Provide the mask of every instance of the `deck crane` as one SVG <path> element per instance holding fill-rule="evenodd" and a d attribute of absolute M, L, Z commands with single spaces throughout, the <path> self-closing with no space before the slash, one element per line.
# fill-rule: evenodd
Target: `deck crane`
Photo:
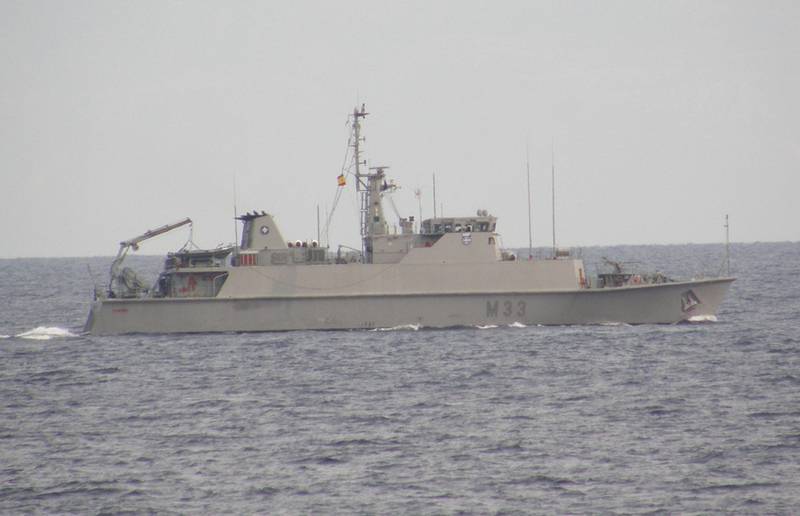
<path fill-rule="evenodd" d="M 110 268 L 110 279 L 107 293 L 109 297 L 135 297 L 138 293 L 148 289 L 131 269 L 126 267 L 121 269 L 120 268 L 130 248 L 135 251 L 139 249 L 139 244 L 145 241 L 183 226 L 192 223 L 192 219 L 188 218 L 150 230 L 140 235 L 124 241 L 120 242 L 120 248 Z"/>

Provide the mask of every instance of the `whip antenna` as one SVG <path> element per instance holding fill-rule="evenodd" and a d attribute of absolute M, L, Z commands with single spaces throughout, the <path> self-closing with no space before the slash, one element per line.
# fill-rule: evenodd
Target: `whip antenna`
<path fill-rule="evenodd" d="M 235 253 L 238 254 L 238 233 L 237 220 L 238 216 L 237 201 L 237 194 L 236 175 L 234 171 L 232 181 L 233 179 L 233 206 L 234 216 L 233 220 L 234 232 L 234 241 L 233 239 Z"/>
<path fill-rule="evenodd" d="M 432 175 L 433 191 L 433 205 L 434 219 L 438 218 L 437 217 L 436 202 L 436 188 L 435 171 Z"/>
<path fill-rule="evenodd" d="M 529 260 L 533 260 L 532 247 L 532 218 L 531 195 L 531 182 L 530 173 L 529 150 L 527 142 L 526 144 L 526 161 L 527 183 L 527 190 L 528 212 L 528 225 L 529 247 Z"/>
<path fill-rule="evenodd" d="M 725 216 L 725 225 L 726 239 L 725 243 L 726 259 L 726 275 L 730 278 L 730 253 L 729 230 L 729 217 L 727 213 Z"/>
<path fill-rule="evenodd" d="M 555 197 L 555 177 L 554 154 L 554 139 L 551 142 L 551 180 L 552 202 L 552 235 L 553 257 L 555 259 L 557 254 L 556 245 L 556 220 Z"/>

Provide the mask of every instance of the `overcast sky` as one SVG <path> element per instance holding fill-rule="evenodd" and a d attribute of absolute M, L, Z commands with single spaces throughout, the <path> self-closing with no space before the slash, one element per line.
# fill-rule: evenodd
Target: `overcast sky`
<path fill-rule="evenodd" d="M 371 165 L 387 165 L 401 188 L 393 197 L 403 215 L 418 215 L 414 189 L 421 186 L 424 217 L 432 216 L 431 173 L 437 173 L 437 199 L 447 215 L 468 215 L 483 207 L 496 215 L 505 246 L 527 247 L 526 146 L 533 176 L 534 245 L 550 245 L 551 146 L 555 152 L 558 242 L 563 245 L 722 242 L 724 214 L 730 214 L 733 241 L 800 240 L 800 2 L 673 1 L 325 2 L 0 1 L 0 257 L 111 255 L 121 240 L 189 215 L 194 221 L 194 241 L 203 248 L 234 240 L 234 176 L 238 211 L 257 209 L 275 214 L 285 237 L 295 240 L 316 237 L 316 205 L 330 209 L 348 140 L 347 116 L 357 102 L 367 104 L 365 155 Z M 352 180 L 333 219 L 331 241 L 360 248 Z M 188 234 L 180 231 L 143 245 L 141 253 L 156 254 L 181 246 Z"/>

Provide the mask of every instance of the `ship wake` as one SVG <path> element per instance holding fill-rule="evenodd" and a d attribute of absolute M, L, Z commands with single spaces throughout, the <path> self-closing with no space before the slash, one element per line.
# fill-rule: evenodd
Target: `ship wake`
<path fill-rule="evenodd" d="M 392 327 L 382 328 L 376 328 L 370 331 L 418 331 L 422 326 L 418 324 L 403 324 L 405 325 L 400 325 Z"/>
<path fill-rule="evenodd" d="M 477 325 L 473 327 L 481 330 L 494 329 L 499 328 L 501 325 L 491 324 L 486 325 Z M 527 328 L 528 325 L 518 322 L 515 322 L 502 326 L 508 328 Z"/>
<path fill-rule="evenodd" d="M 58 338 L 65 338 L 76 337 L 79 336 L 66 329 L 58 327 L 51 327 L 41 326 L 12 336 L 15 338 L 34 340 L 48 340 Z M 6 339 L 13 337 L 9 335 L 0 335 L 0 338 Z"/>

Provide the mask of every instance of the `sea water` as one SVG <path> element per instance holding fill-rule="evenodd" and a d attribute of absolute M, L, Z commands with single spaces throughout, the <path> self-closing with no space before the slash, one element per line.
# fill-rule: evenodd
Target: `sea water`
<path fill-rule="evenodd" d="M 797 513 L 800 503 L 800 243 L 734 245 L 731 253 L 736 280 L 716 320 L 676 325 L 527 327 L 523 325 L 435 330 L 409 326 L 381 331 L 292 332 L 248 334 L 81 336 L 95 282 L 102 285 L 111 258 L 15 259 L 0 262 L 0 513 L 29 512 L 84 513 L 150 512 L 165 513 L 589 513 L 698 512 Z M 593 248 L 582 251 L 590 272 L 603 256 L 623 259 L 632 268 L 658 270 L 673 277 L 716 274 L 723 259 L 722 246 L 687 245 Z M 162 261 L 155 257 L 133 257 L 131 264 L 153 277 Z"/>

